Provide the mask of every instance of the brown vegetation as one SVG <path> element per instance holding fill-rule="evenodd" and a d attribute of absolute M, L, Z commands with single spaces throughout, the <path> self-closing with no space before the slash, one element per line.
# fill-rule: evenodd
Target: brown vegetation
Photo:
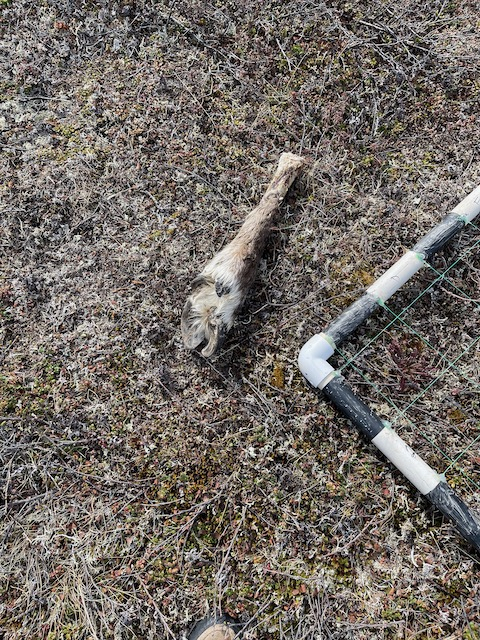
<path fill-rule="evenodd" d="M 480 179 L 478 154 L 480 53 L 477 2 L 398 0 L 224 2 L 133 0 L 75 1 L 67 0 L 0 0 L 0 312 L 1 316 L 0 425 L 3 513 L 0 525 L 0 627 L 5 640 L 182 639 L 194 620 L 217 607 L 248 622 L 247 638 L 262 640 L 286 638 L 391 639 L 478 639 L 480 632 L 478 561 L 453 530 L 324 403 L 316 400 L 295 365 L 299 348 L 434 223 Z M 307 156 L 312 163 L 287 198 L 249 298 L 220 355 L 210 362 L 183 347 L 179 324 L 190 281 L 204 263 L 234 236 L 246 213 L 260 200 L 281 150 Z M 424 355 L 416 343 L 393 331 L 376 357 L 392 388 L 405 395 Z M 449 350 L 449 335 L 463 339 L 458 317 L 474 323 L 475 312 L 458 315 L 455 291 L 446 307 L 429 305 L 419 319 L 440 351 Z M 460 425 L 467 409 L 442 405 L 441 420 Z M 470 415 L 478 420 L 478 385 L 468 398 Z M 459 272 L 478 299 L 478 278 Z M 423 386 L 431 372 L 426 365 L 416 384 Z M 465 495 L 478 509 L 478 492 Z M 478 373 L 478 349 L 469 366 Z M 436 309 L 439 324 L 431 324 L 430 309 Z M 468 470 L 477 475 L 479 455 Z"/>

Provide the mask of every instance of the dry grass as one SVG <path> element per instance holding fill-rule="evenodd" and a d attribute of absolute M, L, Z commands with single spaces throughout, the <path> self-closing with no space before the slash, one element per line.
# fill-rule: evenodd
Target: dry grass
<path fill-rule="evenodd" d="M 248 623 L 248 638 L 437 639 L 475 640 L 480 634 L 478 562 L 448 524 L 440 522 L 399 475 L 391 471 L 324 402 L 318 402 L 301 378 L 295 362 L 299 347 L 362 290 L 372 273 L 380 273 L 480 179 L 478 155 L 478 16 L 476 2 L 330 2 L 101 2 L 2 0 L 0 25 L 1 329 L 0 423 L 3 512 L 0 534 L 0 624 L 5 640 L 182 638 L 196 618 L 220 606 Z M 281 150 L 307 155 L 313 165 L 287 200 L 250 299 L 222 354 L 211 363 L 184 350 L 179 333 L 180 314 L 191 277 L 233 234 L 262 193 Z M 449 330 L 438 332 L 439 349 L 448 349 Z M 453 303 L 445 315 L 446 325 L 456 311 Z"/>

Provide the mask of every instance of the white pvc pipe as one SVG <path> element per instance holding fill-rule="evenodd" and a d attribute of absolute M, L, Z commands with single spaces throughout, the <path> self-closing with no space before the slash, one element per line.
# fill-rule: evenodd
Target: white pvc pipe
<path fill-rule="evenodd" d="M 436 472 L 413 451 L 394 430 L 386 424 L 384 429 L 373 438 L 372 442 L 404 475 L 424 496 L 435 488 L 443 478 Z"/>
<path fill-rule="evenodd" d="M 401 258 L 367 289 L 368 293 L 384 302 L 390 297 L 408 281 L 424 264 L 422 256 L 413 251 L 409 251 Z"/>
<path fill-rule="evenodd" d="M 478 186 L 455 207 L 452 212 L 462 217 L 468 222 L 472 222 L 480 213 L 480 186 Z"/>
<path fill-rule="evenodd" d="M 314 335 L 300 350 L 298 360 L 299 368 L 307 380 L 316 388 L 324 386 L 322 384 L 329 375 L 334 372 L 334 368 L 326 360 L 334 354 L 334 346 L 324 333 Z"/>

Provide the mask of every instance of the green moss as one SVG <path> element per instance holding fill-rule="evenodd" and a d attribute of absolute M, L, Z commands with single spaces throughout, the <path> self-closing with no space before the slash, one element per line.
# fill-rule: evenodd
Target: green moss
<path fill-rule="evenodd" d="M 75 640 L 78 636 L 82 629 L 80 625 L 73 623 L 65 625 L 60 629 L 54 632 L 49 632 L 47 636 L 47 640 Z"/>
<path fill-rule="evenodd" d="M 364 156 L 363 156 L 361 160 L 360 161 L 360 165 L 367 168 L 374 166 L 377 162 L 375 156 L 372 154 L 368 154 Z"/>
<path fill-rule="evenodd" d="M 42 148 L 38 154 L 40 158 L 50 159 L 60 163 L 65 162 L 80 155 L 94 157 L 98 160 L 103 158 L 105 154 L 105 150 L 92 146 L 81 134 L 82 129 L 78 125 L 69 123 L 55 123 L 53 127 L 56 145 Z"/>
<path fill-rule="evenodd" d="M 337 261 L 333 266 L 330 273 L 331 281 L 331 285 L 328 292 L 333 296 L 337 297 L 340 304 L 347 305 L 353 302 L 358 296 L 358 290 L 370 286 L 375 279 L 373 273 L 373 269 L 368 262 L 364 261 L 356 262 L 352 261 L 351 256 L 344 256 Z M 351 290 L 353 295 L 349 294 Z"/>
<path fill-rule="evenodd" d="M 46 354 L 43 360 L 38 364 L 34 377 L 28 381 L 22 381 L 14 374 L 0 376 L 0 414 L 7 415 L 15 412 L 18 416 L 36 414 L 44 414 L 50 412 L 53 408 L 52 392 L 57 383 L 61 368 L 61 364 L 50 355 Z"/>
<path fill-rule="evenodd" d="M 413 157 L 411 161 L 401 152 L 388 153 L 386 159 L 386 166 L 385 170 L 388 176 L 393 179 L 397 179 L 402 176 L 409 179 L 414 180 L 418 179 L 422 175 L 424 175 L 426 169 L 433 169 L 437 164 L 430 152 L 426 152 L 420 157 Z"/>
<path fill-rule="evenodd" d="M 395 621 L 402 620 L 403 618 L 403 614 L 400 610 L 399 612 L 396 607 L 389 607 L 391 608 L 387 608 L 382 611 L 381 616 L 384 620 L 392 622 Z"/>
<path fill-rule="evenodd" d="M 3 101 L 12 98 L 18 89 L 14 83 L 10 81 L 0 81 L 0 99 Z M 4 1 L 6 0 L 0 0 L 0 10 L 4 6 L 8 6 L 8 2 L 11 0 Z"/>
<path fill-rule="evenodd" d="M 60 136 L 69 140 L 77 142 L 79 141 L 79 133 L 80 129 L 74 125 L 68 124 L 58 124 L 53 127 L 55 132 Z"/>
<path fill-rule="evenodd" d="M 305 50 L 302 45 L 298 44 L 294 44 L 291 49 L 290 53 L 294 56 L 300 56 L 304 55 L 305 51 Z"/>
<path fill-rule="evenodd" d="M 332 556 L 329 561 L 329 566 L 330 570 L 334 573 L 336 581 L 341 584 L 346 585 L 351 584 L 354 578 L 355 569 L 351 567 L 350 558 L 343 556 L 336 555 L 338 556 Z"/>
<path fill-rule="evenodd" d="M 480 640 L 480 626 L 473 622 L 469 622 L 464 629 L 462 635 L 462 640 Z"/>
<path fill-rule="evenodd" d="M 405 123 L 404 123 L 397 120 L 393 122 L 393 123 L 390 130 L 391 135 L 397 135 L 404 132 L 407 128 Z"/>
<path fill-rule="evenodd" d="M 12 413 L 15 409 L 22 393 L 23 387 L 15 376 L 10 376 L 0 375 L 0 414 L 7 415 Z"/>
<path fill-rule="evenodd" d="M 271 383 L 275 388 L 283 389 L 285 385 L 285 377 L 284 366 L 282 362 L 276 361 L 274 364 L 271 379 Z"/>
<path fill-rule="evenodd" d="M 468 417 L 461 409 L 455 408 L 456 409 L 449 410 L 448 413 L 448 417 L 450 421 L 451 422 L 456 425 L 458 425 L 464 422 Z"/>

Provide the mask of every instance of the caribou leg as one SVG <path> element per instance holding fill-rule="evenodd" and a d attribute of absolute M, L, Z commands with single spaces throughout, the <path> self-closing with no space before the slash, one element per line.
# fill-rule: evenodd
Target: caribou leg
<path fill-rule="evenodd" d="M 201 352 L 205 357 L 210 357 L 219 349 L 223 340 L 233 324 L 235 316 L 242 304 L 255 277 L 264 247 L 279 207 L 292 183 L 301 171 L 305 163 L 305 159 L 291 153 L 283 153 L 280 157 L 277 169 L 258 206 L 248 214 L 242 226 L 233 240 L 211 259 L 192 283 L 192 290 L 183 310 L 181 321 L 182 336 L 186 347 L 192 350 L 206 342 Z"/>

